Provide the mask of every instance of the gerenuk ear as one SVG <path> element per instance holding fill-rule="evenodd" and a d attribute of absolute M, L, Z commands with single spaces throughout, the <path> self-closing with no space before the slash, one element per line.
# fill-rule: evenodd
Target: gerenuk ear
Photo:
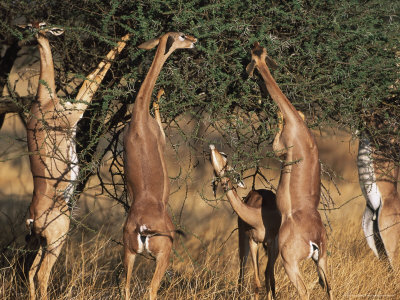
<path fill-rule="evenodd" d="M 278 68 L 278 66 L 276 62 L 268 56 L 266 56 L 266 63 L 268 67 L 274 70 Z"/>
<path fill-rule="evenodd" d="M 50 29 L 49 28 L 48 32 L 55 36 L 58 36 L 64 33 L 64 30 L 62 28 L 54 27 Z"/>
<path fill-rule="evenodd" d="M 168 37 L 167 41 L 164 55 L 166 55 L 168 53 L 174 42 L 175 41 L 173 37 L 169 36 Z"/>
<path fill-rule="evenodd" d="M 149 50 L 155 47 L 159 44 L 159 40 L 160 40 L 159 38 L 155 38 L 150 40 L 149 40 L 139 45 L 138 48 L 142 49 Z"/>
<path fill-rule="evenodd" d="M 300 116 L 301 117 L 304 122 L 305 120 L 305 116 L 301 111 L 297 111 Z"/>
<path fill-rule="evenodd" d="M 253 60 L 247 65 L 246 70 L 247 74 L 251 77 L 253 76 L 253 74 L 255 66 L 256 65 L 254 60 Z"/>

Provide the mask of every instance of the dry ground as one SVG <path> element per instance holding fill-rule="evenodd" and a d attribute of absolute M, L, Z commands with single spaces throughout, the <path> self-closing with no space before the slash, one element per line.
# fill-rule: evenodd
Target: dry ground
<path fill-rule="evenodd" d="M 209 186 L 211 179 L 211 167 L 200 159 L 200 166 L 191 174 L 188 188 L 175 180 L 170 202 L 175 221 L 187 232 L 187 237 L 176 240 L 170 266 L 159 292 L 159 299 L 239 299 L 236 283 L 238 274 L 237 239 L 236 218 L 226 200 L 207 203 L 199 196 L 203 193 L 212 200 Z M 355 158 L 358 143 L 345 133 L 329 131 L 318 138 L 322 161 L 337 173 L 336 181 L 340 194 L 333 183 L 325 178 L 324 184 L 335 201 L 335 210 L 322 212 L 329 236 L 329 262 L 330 280 L 335 299 L 400 299 L 399 273 L 389 271 L 387 264 L 376 259 L 366 243 L 361 230 L 361 218 L 365 204 L 358 185 Z M 97 195 L 98 190 L 89 188 L 73 213 L 73 227 L 64 249 L 52 272 L 49 290 L 52 299 L 122 299 L 124 276 L 121 262 L 122 248 L 121 244 L 123 223 L 126 215 L 122 208 L 105 197 Z M 32 191 L 32 181 L 29 171 L 28 160 L 25 154 L 24 132 L 16 117 L 8 116 L 5 124 L 0 133 L 0 229 L 0 245 L 2 250 L 0 260 L 0 299 L 27 299 L 27 284 L 18 267 L 18 261 L 24 254 L 25 219 Z M 154 269 L 154 262 L 144 257 L 139 257 L 136 262 L 132 284 L 134 299 L 146 299 L 146 290 Z M 280 258 L 276 265 L 277 299 L 296 299 L 296 292 L 283 270 Z M 325 299 L 325 294 L 319 285 L 311 286 L 317 277 L 315 267 L 310 260 L 302 265 L 312 299 Z M 240 297 L 249 300 L 252 289 L 252 270 L 249 264 L 247 275 L 247 288 Z M 273 167 L 267 175 L 276 185 L 278 177 Z M 268 260 L 260 247 L 262 271 Z M 176 163 L 172 154 L 169 163 L 172 168 Z M 169 175 L 174 176 L 179 172 L 176 168 Z M 92 181 L 91 185 L 95 188 L 96 182 Z M 180 167 L 185 168 L 183 160 Z M 177 186 L 183 187 L 177 191 Z M 328 227 L 327 216 L 330 222 Z"/>

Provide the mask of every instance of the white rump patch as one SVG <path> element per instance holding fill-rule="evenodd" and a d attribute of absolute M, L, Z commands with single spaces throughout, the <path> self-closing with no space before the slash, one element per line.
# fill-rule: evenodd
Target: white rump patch
<path fill-rule="evenodd" d="M 149 248 L 149 240 L 150 240 L 147 236 L 145 242 L 145 247 L 146 251 L 150 254 L 152 254 Z"/>
<path fill-rule="evenodd" d="M 142 253 L 143 251 L 143 243 L 141 239 L 141 235 L 139 234 L 137 235 L 138 245 L 138 253 Z"/>
<path fill-rule="evenodd" d="M 147 226 L 145 225 L 141 225 L 139 231 L 141 233 L 143 233 L 148 230 Z"/>
<path fill-rule="evenodd" d="M 27 229 L 29 230 L 29 233 L 31 236 L 32 232 L 32 225 L 34 221 L 33 219 L 27 219 L 26 222 Z"/>
<path fill-rule="evenodd" d="M 145 225 L 141 225 L 139 229 L 139 233 L 137 237 L 138 241 L 138 253 L 140 253 L 145 249 L 147 252 L 151 254 L 151 252 L 149 248 L 149 237 L 145 235 L 143 235 L 148 229 L 149 228 Z M 143 236 L 144 238 L 144 243 L 143 240 Z"/>
<path fill-rule="evenodd" d="M 319 247 L 314 243 L 310 241 L 309 244 L 310 242 L 310 253 L 308 257 L 308 258 L 312 258 L 315 262 L 317 262 L 319 257 Z"/>

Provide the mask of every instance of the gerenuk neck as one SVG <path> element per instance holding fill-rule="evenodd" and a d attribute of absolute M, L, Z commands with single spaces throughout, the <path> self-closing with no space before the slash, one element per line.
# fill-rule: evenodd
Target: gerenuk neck
<path fill-rule="evenodd" d="M 296 123 L 300 126 L 306 127 L 303 121 L 297 111 L 284 94 L 279 87 L 270 72 L 269 69 L 265 63 L 258 63 L 257 66 L 259 71 L 262 76 L 265 83 L 267 89 L 271 97 L 277 104 L 279 108 L 283 115 L 286 124 L 292 123 Z"/>
<path fill-rule="evenodd" d="M 320 166 L 318 156 L 318 150 L 313 136 L 298 112 L 282 92 L 272 76 L 266 64 L 263 63 L 257 66 L 264 80 L 271 97 L 277 104 L 282 113 L 285 124 L 283 129 L 282 136 L 284 142 L 284 146 L 287 147 L 287 155 L 285 169 L 282 173 L 280 183 L 280 189 L 290 191 L 290 197 L 284 196 L 284 201 L 288 203 L 278 203 L 282 213 L 305 207 L 315 208 L 319 205 L 320 187 Z M 300 202 L 296 195 L 302 195 Z M 283 198 L 278 197 L 280 201 Z"/>
<path fill-rule="evenodd" d="M 54 67 L 52 55 L 50 45 L 48 39 L 40 33 L 37 39 L 40 57 L 40 80 L 43 82 L 39 82 L 37 96 L 38 101 L 42 103 L 49 101 L 57 97 L 55 92 L 56 88 L 55 84 Z"/>
<path fill-rule="evenodd" d="M 169 56 L 172 52 L 170 50 L 168 54 L 163 54 L 165 50 L 165 42 L 162 41 L 161 40 L 156 52 L 155 57 L 149 70 L 143 82 L 136 98 L 132 113 L 132 117 L 131 122 L 140 121 L 141 118 L 147 118 L 150 114 L 150 108 L 151 96 L 155 86 L 156 81 L 165 62 Z"/>

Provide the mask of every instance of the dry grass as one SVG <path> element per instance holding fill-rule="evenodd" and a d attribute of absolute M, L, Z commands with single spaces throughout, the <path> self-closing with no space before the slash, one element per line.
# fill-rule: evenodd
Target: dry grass
<path fill-rule="evenodd" d="M 171 211 L 179 216 L 179 223 L 187 232 L 187 237 L 176 240 L 170 266 L 159 291 L 159 299 L 239 299 L 251 299 L 253 274 L 250 263 L 246 275 L 246 287 L 242 296 L 238 294 L 236 282 L 238 274 L 237 241 L 237 232 L 232 233 L 236 225 L 236 218 L 227 202 L 217 202 L 217 209 L 207 205 L 198 195 L 199 188 L 209 184 L 211 169 L 204 165 L 197 177 L 192 173 L 192 184 L 183 210 L 180 215 L 184 191 L 174 194 L 170 199 Z M 60 257 L 52 272 L 49 293 L 52 299 L 122 299 L 124 279 L 121 256 L 122 252 L 121 238 L 125 214 L 121 208 L 108 200 L 93 196 L 95 191 L 83 198 L 74 216 L 73 228 Z M 328 213 L 332 230 L 328 226 L 329 243 L 328 247 L 329 257 L 330 282 L 336 299 L 400 299 L 399 273 L 392 272 L 385 263 L 376 259 L 366 243 L 361 230 L 361 218 L 365 203 L 360 194 L 356 176 L 354 155 L 356 147 L 349 141 L 349 137 L 338 136 L 338 142 L 347 141 L 335 150 L 341 149 L 346 158 L 338 159 L 325 151 L 320 158 L 329 165 L 334 166 L 343 178 L 337 182 L 342 194 L 337 194 L 332 183 L 324 180 L 325 185 L 331 192 L 337 207 L 344 206 L 337 210 Z M 32 191 L 32 184 L 25 158 L 3 162 L 0 171 L 0 225 L 2 229 L 0 235 L 2 252 L 0 259 L 0 299 L 28 299 L 27 282 L 20 272 L 19 263 L 23 253 L 25 231 L 24 222 Z M 154 262 L 144 257 L 137 257 L 132 282 L 132 293 L 134 299 L 146 299 L 146 292 L 155 266 Z M 277 299 L 297 299 L 296 291 L 288 280 L 279 258 L 276 265 Z M 313 285 L 317 277 L 315 266 L 311 261 L 306 261 L 302 266 L 312 299 L 326 299 L 325 293 L 318 284 Z M 265 268 L 267 259 L 260 247 L 261 271 Z M 19 135 L 6 126 L 2 134 L 13 136 Z M 321 147 L 326 144 L 321 137 Z"/>
<path fill-rule="evenodd" d="M 219 238 L 212 240 L 203 240 L 201 247 L 197 238 L 178 239 L 175 244 L 175 252 L 171 259 L 171 265 L 164 279 L 159 292 L 160 299 L 239 299 L 236 284 L 238 269 L 238 263 L 236 245 L 237 240 L 236 233 L 224 244 L 223 238 L 227 238 L 227 232 L 220 233 Z M 64 251 L 53 270 L 49 292 L 52 299 L 120 299 L 123 288 L 123 269 L 121 263 L 122 246 L 111 240 L 113 233 L 102 230 L 95 234 L 83 234 L 77 230 L 68 240 Z M 368 248 L 359 229 L 359 222 L 349 222 L 341 226 L 334 224 L 334 231 L 330 234 L 329 245 L 329 267 L 332 287 L 336 299 L 376 299 L 383 298 L 397 299 L 400 294 L 400 287 L 397 282 L 400 274 L 389 271 L 387 264 L 376 259 Z M 16 261 L 18 256 L 13 256 L 8 267 L 1 268 L 0 299 L 22 299 L 27 297 L 26 281 L 19 276 Z M 143 257 L 138 257 L 132 282 L 134 299 L 146 299 L 146 287 L 150 282 L 155 263 Z M 289 282 L 279 259 L 276 267 L 277 299 L 296 299 L 295 289 Z M 318 284 L 311 286 L 317 277 L 314 265 L 310 260 L 302 265 L 312 299 L 324 299 L 325 293 Z M 246 275 L 247 288 L 241 297 L 249 300 L 252 289 L 252 269 L 249 265 Z M 267 259 L 260 248 L 262 269 L 265 268 Z M 216 220 L 211 220 L 209 226 L 216 226 Z M 191 249 L 190 244 L 199 246 Z"/>

